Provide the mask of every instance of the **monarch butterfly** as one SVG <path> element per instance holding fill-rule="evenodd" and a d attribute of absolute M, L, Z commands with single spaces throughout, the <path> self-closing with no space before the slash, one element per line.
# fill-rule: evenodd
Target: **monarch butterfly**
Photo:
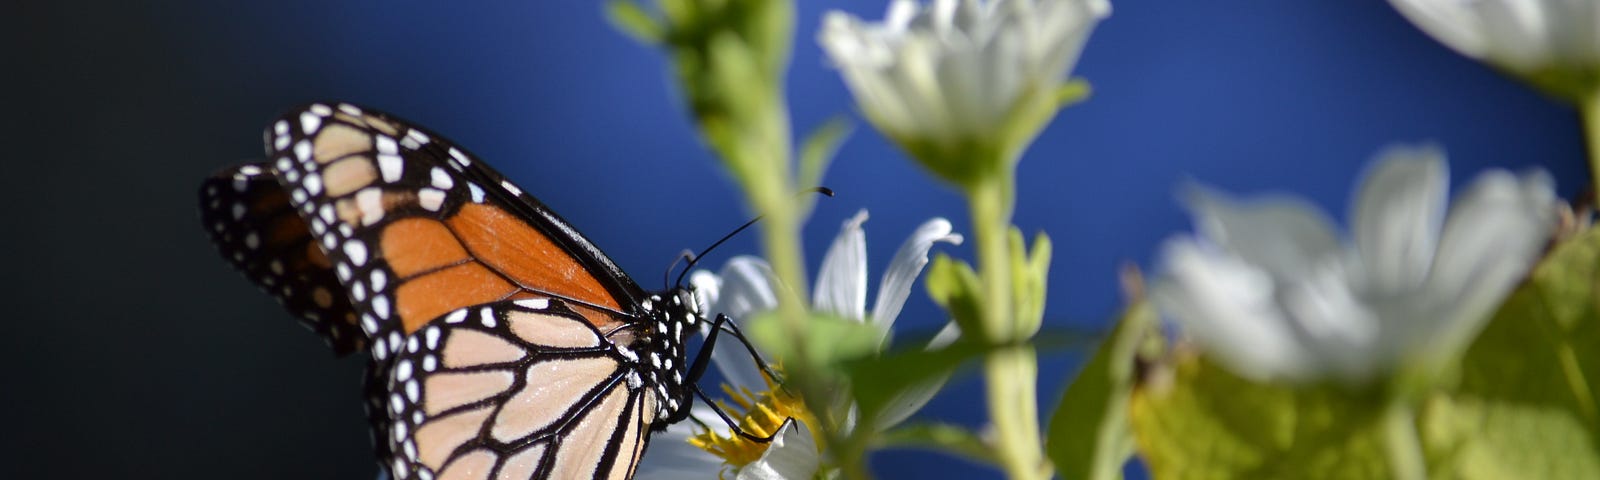
<path fill-rule="evenodd" d="M 631 478 L 653 432 L 686 418 L 714 336 L 709 336 L 691 366 L 685 353 L 688 337 L 708 325 L 690 289 L 679 284 L 657 293 L 646 292 L 564 220 L 475 157 L 436 134 L 387 114 L 331 101 L 297 108 L 271 124 L 265 133 L 268 161 L 227 168 L 201 185 L 202 220 L 222 255 L 342 354 L 366 348 L 371 354 L 366 385 L 368 413 L 380 462 L 397 479 Z M 708 327 L 742 336 L 720 315 Z"/>

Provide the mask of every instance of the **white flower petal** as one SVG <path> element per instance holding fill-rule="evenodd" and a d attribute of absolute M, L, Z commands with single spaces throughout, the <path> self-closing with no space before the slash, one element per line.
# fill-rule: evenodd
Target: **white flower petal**
<path fill-rule="evenodd" d="M 722 459 L 687 442 L 695 433 L 695 423 L 686 421 L 671 425 L 664 431 L 656 432 L 651 435 L 649 447 L 638 468 L 636 478 L 647 479 L 672 479 L 699 480 L 711 477 L 723 467 Z M 705 424 L 713 426 L 725 424 L 708 410 L 702 411 L 705 407 L 697 406 L 692 410 L 696 418 L 700 418 L 703 413 L 713 418 L 703 420 Z"/>
<path fill-rule="evenodd" d="M 1151 299 L 1165 317 L 1175 320 L 1185 333 L 1239 374 L 1256 379 L 1270 379 L 1276 377 L 1300 378 L 1312 371 L 1315 360 L 1300 343 L 1283 311 L 1276 305 L 1274 281 L 1268 273 L 1225 253 L 1210 251 L 1189 239 L 1177 238 L 1167 242 L 1163 254 L 1164 273 L 1157 278 L 1151 287 Z"/>
<path fill-rule="evenodd" d="M 879 327 L 884 336 L 888 334 L 916 282 L 918 276 L 929 262 L 928 254 L 933 245 L 938 242 L 945 242 L 958 246 L 963 240 L 961 235 L 952 233 L 952 225 L 944 218 L 935 218 L 924 223 L 901 245 L 882 277 L 874 303 L 871 321 Z"/>
<path fill-rule="evenodd" d="M 1497 305 L 1524 276 L 1538 258 L 1549 239 L 1555 224 L 1553 182 L 1545 172 L 1536 172 L 1519 179 L 1505 171 L 1489 171 L 1480 176 L 1449 212 L 1428 289 L 1434 303 L 1446 310 L 1446 314 L 1419 320 L 1433 320 L 1433 325 L 1419 326 L 1417 335 L 1444 335 L 1449 340 L 1445 344 L 1463 341 L 1485 321 L 1490 309 Z"/>
<path fill-rule="evenodd" d="M 1361 259 L 1362 275 L 1368 282 L 1364 287 L 1383 292 L 1403 291 L 1418 287 L 1427 276 L 1435 251 L 1448 197 L 1448 175 L 1442 152 L 1436 148 L 1426 147 L 1417 149 L 1396 148 L 1382 154 L 1356 195 L 1351 226 L 1358 255 Z"/>
<path fill-rule="evenodd" d="M 860 225 L 868 219 L 867 210 L 862 210 L 845 222 L 825 256 L 813 292 L 813 304 L 816 311 L 858 321 L 864 320 L 867 276 L 865 234 Z"/>
<path fill-rule="evenodd" d="M 739 480 L 778 480 L 811 479 L 820 468 L 820 456 L 812 435 L 805 424 L 791 419 L 780 430 L 760 459 L 741 468 L 736 477 Z"/>
<path fill-rule="evenodd" d="M 1198 184 L 1191 184 L 1185 190 L 1185 202 L 1195 216 L 1196 227 L 1206 238 L 1247 262 L 1264 268 L 1276 275 L 1291 275 L 1312 270 L 1313 260 L 1338 251 L 1340 247 L 1331 222 L 1320 210 L 1296 197 L 1265 196 L 1243 201 L 1235 200 L 1223 193 Z"/>
<path fill-rule="evenodd" d="M 1389 0 L 1399 11 L 1420 28 L 1446 45 L 1465 55 L 1525 74 L 1561 69 L 1584 71 L 1600 65 L 1600 5 L 1588 0 Z"/>
<path fill-rule="evenodd" d="M 773 310 L 777 303 L 771 269 L 763 259 L 747 256 L 739 256 L 730 259 L 719 275 L 721 282 L 720 292 L 716 296 L 717 302 L 706 312 L 710 315 L 725 314 L 737 321 L 745 321 L 757 314 Z M 765 390 L 766 384 L 758 366 L 751 358 L 745 344 L 730 335 L 720 334 L 712 352 L 712 361 L 727 382 L 737 388 L 742 386 L 757 390 Z"/>
<path fill-rule="evenodd" d="M 1030 95 L 1050 94 L 1069 72 L 1095 23 L 1111 11 L 1106 0 L 1043 0 L 1035 1 L 933 0 L 924 6 L 908 0 L 895 0 L 881 23 L 866 22 L 840 12 L 827 12 L 817 39 L 841 73 L 865 115 L 887 133 L 937 139 L 990 135 L 1000 128 L 1019 102 L 1038 100 Z"/>

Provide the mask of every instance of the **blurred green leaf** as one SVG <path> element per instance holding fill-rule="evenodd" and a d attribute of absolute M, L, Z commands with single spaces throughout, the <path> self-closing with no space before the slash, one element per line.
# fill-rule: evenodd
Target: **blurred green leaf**
<path fill-rule="evenodd" d="M 1127 407 L 1134 380 L 1134 367 L 1139 346 L 1145 337 L 1158 334 L 1155 313 L 1147 302 L 1140 301 L 1129 306 L 1114 329 L 1068 387 L 1051 417 L 1047 432 L 1046 450 L 1061 478 L 1093 480 L 1121 479 L 1121 468 L 1129 456 L 1130 435 L 1127 416 Z M 1048 253 L 1048 240 L 1044 238 L 1044 250 Z"/>
<path fill-rule="evenodd" d="M 939 423 L 917 423 L 895 428 L 877 437 L 877 448 L 915 448 L 955 454 L 973 461 L 990 465 L 998 464 L 993 448 L 985 442 L 975 433 L 961 426 Z"/>
<path fill-rule="evenodd" d="M 1040 328 L 1044 314 L 1049 263 L 1052 253 L 1052 246 L 1048 235 L 1042 232 L 1036 234 L 1031 252 L 1024 242 L 1021 231 L 1015 227 L 1009 229 L 1008 239 L 1011 244 L 1014 303 L 1018 332 L 1023 337 L 1029 336 Z"/>
<path fill-rule="evenodd" d="M 815 314 L 806 322 L 807 338 L 818 340 L 805 343 L 806 355 L 798 356 L 795 351 L 796 343 L 789 340 L 788 334 L 774 312 L 757 315 L 745 328 L 748 334 L 769 356 L 784 361 L 800 358 L 808 359 L 813 363 L 808 370 L 817 373 L 836 372 L 842 369 L 841 364 L 870 356 L 876 353 L 878 346 L 877 338 L 879 333 L 876 327 L 859 322 L 831 316 Z"/>
<path fill-rule="evenodd" d="M 1529 281 L 1512 294 L 1461 359 L 1457 389 L 1453 395 L 1433 399 L 1422 416 L 1424 441 L 1435 455 L 1450 455 L 1457 478 L 1600 478 L 1600 422 L 1595 409 L 1595 387 L 1600 385 L 1600 317 L 1597 313 L 1595 289 L 1600 282 L 1600 230 L 1590 229 L 1557 246 L 1531 274 Z"/>
<path fill-rule="evenodd" d="M 1181 354 L 1171 367 L 1170 380 L 1147 381 L 1134 390 L 1128 412 L 1139 451 L 1153 478 L 1263 478 L 1342 479 L 1389 478 L 1390 472 L 1382 421 L 1384 399 L 1376 389 L 1360 393 L 1327 385 L 1292 387 L 1257 383 L 1242 379 L 1197 356 Z"/>
<path fill-rule="evenodd" d="M 981 295 L 981 284 L 975 271 L 967 264 L 940 253 L 935 256 L 925 275 L 925 284 L 930 297 L 947 312 L 951 315 L 966 335 L 975 337 L 982 335 L 985 330 L 981 323 L 979 295 Z"/>
<path fill-rule="evenodd" d="M 802 143 L 800 154 L 799 187 L 806 188 L 820 186 L 821 179 L 827 167 L 845 138 L 852 132 L 852 126 L 847 117 L 841 115 L 832 118 L 814 130 Z"/>
<path fill-rule="evenodd" d="M 1065 108 L 1085 100 L 1092 94 L 1092 88 L 1088 82 L 1080 78 L 1072 78 L 1058 87 L 1055 93 L 1055 98 L 1058 108 Z"/>
<path fill-rule="evenodd" d="M 658 44 L 665 36 L 665 26 L 658 20 L 633 0 L 608 0 L 605 6 L 606 17 L 619 30 L 644 44 Z"/>
<path fill-rule="evenodd" d="M 938 381 L 950 375 L 963 363 L 998 348 L 973 341 L 963 339 L 942 348 L 925 350 L 920 348 L 899 349 L 874 358 L 865 358 L 849 364 L 846 369 L 850 377 L 862 425 L 875 424 L 879 415 L 907 390 L 920 387 L 932 381 Z"/>

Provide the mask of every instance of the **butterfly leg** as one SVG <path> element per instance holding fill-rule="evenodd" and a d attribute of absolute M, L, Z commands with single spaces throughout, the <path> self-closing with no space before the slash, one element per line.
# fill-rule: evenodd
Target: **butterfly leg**
<path fill-rule="evenodd" d="M 713 410 L 732 430 L 736 434 L 748 440 L 760 443 L 770 443 L 776 436 L 778 432 L 765 436 L 756 436 L 745 431 L 738 426 L 738 422 L 734 420 L 724 412 L 720 405 L 712 400 L 696 385 L 692 385 L 693 392 Z"/>
<path fill-rule="evenodd" d="M 748 340 L 727 315 L 719 314 L 713 321 L 711 330 L 696 356 L 689 370 L 689 382 L 694 392 L 723 419 L 736 434 L 749 440 L 761 443 L 767 443 L 773 439 L 773 435 L 759 437 L 743 431 L 722 409 L 720 405 L 713 401 L 698 387 L 697 382 L 703 375 L 710 362 L 715 343 L 720 333 L 725 331 L 741 342 L 766 376 L 776 382 L 781 383 L 781 379 L 774 373 Z"/>

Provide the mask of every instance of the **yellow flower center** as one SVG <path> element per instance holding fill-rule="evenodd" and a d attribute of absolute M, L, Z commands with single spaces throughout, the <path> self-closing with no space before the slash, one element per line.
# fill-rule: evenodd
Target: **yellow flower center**
<path fill-rule="evenodd" d="M 731 417 L 736 418 L 739 429 L 755 437 L 773 437 L 786 421 L 791 418 L 805 424 L 812 429 L 813 438 L 820 450 L 822 444 L 814 415 L 806 409 L 802 399 L 775 385 L 771 378 L 765 378 L 767 389 L 760 392 L 754 392 L 744 387 L 736 389 L 726 383 L 721 387 L 728 397 L 728 401 L 718 401 L 717 405 Z M 726 465 L 736 468 L 740 468 L 759 459 L 771 444 L 756 442 L 730 431 L 725 437 L 712 430 L 705 430 L 687 440 L 690 444 L 702 449 L 722 459 Z"/>

